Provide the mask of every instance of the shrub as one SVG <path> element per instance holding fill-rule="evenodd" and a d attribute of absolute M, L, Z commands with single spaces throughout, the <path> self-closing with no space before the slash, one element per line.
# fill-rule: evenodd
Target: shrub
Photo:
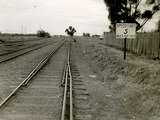
<path fill-rule="evenodd" d="M 38 30 L 37 32 L 37 36 L 40 37 L 48 37 L 48 38 L 52 36 L 47 32 L 43 30 Z"/>

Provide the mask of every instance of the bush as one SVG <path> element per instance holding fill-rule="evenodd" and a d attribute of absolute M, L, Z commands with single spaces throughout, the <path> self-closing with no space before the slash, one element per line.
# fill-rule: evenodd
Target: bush
<path fill-rule="evenodd" d="M 83 33 L 83 36 L 86 37 L 90 37 L 90 33 Z"/>
<path fill-rule="evenodd" d="M 37 32 L 37 36 L 40 37 L 49 37 L 47 38 L 51 37 L 49 33 L 43 30 L 38 30 Z"/>

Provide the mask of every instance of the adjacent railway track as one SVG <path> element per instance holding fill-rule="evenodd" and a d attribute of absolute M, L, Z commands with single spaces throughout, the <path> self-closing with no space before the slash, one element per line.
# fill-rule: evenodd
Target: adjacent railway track
<path fill-rule="evenodd" d="M 39 63 L 33 71 L 28 75 L 26 79 L 17 86 L 10 95 L 3 100 L 0 104 L 0 119 L 5 120 L 26 120 L 29 118 L 28 117 L 33 120 L 48 120 L 53 119 L 57 120 L 59 113 L 60 115 L 61 97 L 61 93 L 59 85 L 61 78 L 61 70 L 62 72 L 64 62 L 66 58 L 66 43 L 63 41 Z"/>
<path fill-rule="evenodd" d="M 27 53 L 41 48 L 54 43 L 50 42 L 48 43 L 43 44 L 45 43 L 43 43 L 39 44 L 26 47 L 25 48 L 16 50 L 2 54 L 0 56 L 0 63 L 13 59 Z"/>
<path fill-rule="evenodd" d="M 52 55 L 56 53 L 60 47 L 65 43 L 63 42 L 59 44 L 57 48 L 56 48 L 43 59 L 30 73 L 27 77 L 27 78 L 22 81 L 13 91 L 10 95 L 9 93 L 9 96 L 4 99 L 0 104 L 0 108 L 4 106 L 7 102 L 7 101 L 11 99 L 11 97 L 15 95 L 21 87 L 26 86 L 30 81 L 38 72 L 39 71 L 41 70 L 43 66 L 47 63 L 52 56 Z"/>

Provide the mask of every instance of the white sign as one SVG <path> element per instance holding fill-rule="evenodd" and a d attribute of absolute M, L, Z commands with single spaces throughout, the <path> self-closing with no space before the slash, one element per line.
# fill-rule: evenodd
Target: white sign
<path fill-rule="evenodd" d="M 134 23 L 117 23 L 116 26 L 116 38 L 119 39 L 126 38 L 135 39 L 136 37 L 136 24 Z"/>

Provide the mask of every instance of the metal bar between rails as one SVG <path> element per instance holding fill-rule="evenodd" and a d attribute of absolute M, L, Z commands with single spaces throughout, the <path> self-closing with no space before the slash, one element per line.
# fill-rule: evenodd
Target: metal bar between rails
<path fill-rule="evenodd" d="M 69 47 L 69 51 L 68 64 L 69 75 L 70 81 L 70 91 L 69 89 L 70 97 L 70 120 L 73 120 L 73 96 L 72 89 L 73 91 L 72 84 L 72 76 L 71 72 L 70 59 L 71 43 L 70 41 Z"/>
<path fill-rule="evenodd" d="M 62 109 L 61 120 L 65 120 L 66 106 L 67 90 L 68 82 L 68 65 L 67 65 L 65 77 L 65 86 L 63 100 L 63 104 Z"/>
<path fill-rule="evenodd" d="M 72 86 L 72 78 L 70 64 L 70 43 L 68 43 L 68 49 L 67 60 L 67 64 L 66 62 L 67 66 L 66 72 L 65 76 L 66 74 L 65 79 L 65 86 L 63 99 L 63 103 L 61 116 L 61 120 L 65 120 L 66 106 L 67 98 L 68 86 L 68 82 L 69 84 L 69 101 L 70 99 L 69 103 L 70 107 L 69 112 L 69 120 L 73 120 L 73 101 Z M 69 82 L 68 81 L 69 79 Z"/>
<path fill-rule="evenodd" d="M 70 93 L 70 120 L 73 120 L 73 99 L 72 86 L 72 78 L 70 65 L 68 65 L 69 69 L 68 67 L 69 70 L 69 74 L 70 78 L 69 76 L 70 80 L 70 91 L 69 89 Z"/>
<path fill-rule="evenodd" d="M 67 54 L 67 59 L 66 64 L 65 73 L 64 71 L 65 78 L 63 82 L 65 83 L 64 93 L 63 98 L 62 110 L 61 115 L 61 120 L 65 120 L 66 106 L 67 98 L 67 94 L 68 80 L 68 67 L 69 53 L 69 49 L 68 47 Z"/>

